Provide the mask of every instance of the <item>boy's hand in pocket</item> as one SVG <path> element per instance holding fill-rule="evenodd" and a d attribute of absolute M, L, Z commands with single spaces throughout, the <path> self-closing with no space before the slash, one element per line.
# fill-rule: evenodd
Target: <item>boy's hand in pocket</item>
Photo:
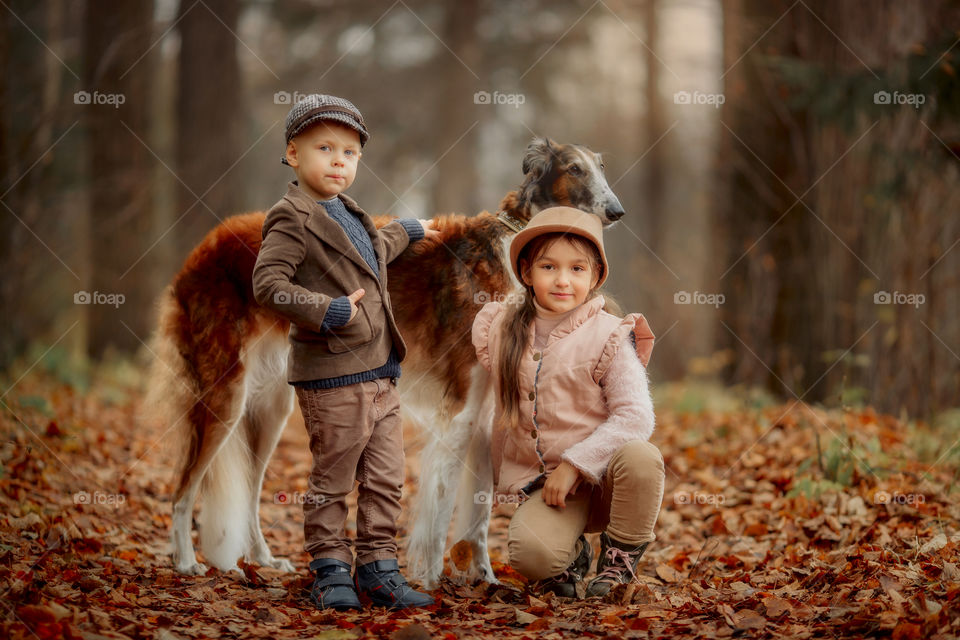
<path fill-rule="evenodd" d="M 352 321 L 356 314 L 358 309 L 357 303 L 365 294 L 365 290 L 361 288 L 349 295 L 348 299 L 350 303 L 351 311 L 350 317 L 348 321 Z"/>

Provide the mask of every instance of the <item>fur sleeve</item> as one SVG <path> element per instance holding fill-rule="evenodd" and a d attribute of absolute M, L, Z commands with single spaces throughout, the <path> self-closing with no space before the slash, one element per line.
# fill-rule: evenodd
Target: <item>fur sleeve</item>
<path fill-rule="evenodd" d="M 655 420 L 652 398 L 649 391 L 647 373 L 634 346 L 632 335 L 627 335 L 599 382 L 602 389 L 609 416 L 589 437 L 566 450 L 560 458 L 576 467 L 590 483 L 597 484 L 601 481 L 611 458 L 618 449 L 629 441 L 637 439 L 648 440 L 653 433 Z"/>

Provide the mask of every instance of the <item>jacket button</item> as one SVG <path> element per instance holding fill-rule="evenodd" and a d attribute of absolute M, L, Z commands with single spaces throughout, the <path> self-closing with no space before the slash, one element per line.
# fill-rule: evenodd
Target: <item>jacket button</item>
<path fill-rule="evenodd" d="M 539 471 L 540 473 L 544 473 L 545 469 L 545 467 L 542 463 L 539 467 Z"/>
<path fill-rule="evenodd" d="M 536 397 L 535 393 L 531 391 L 528 396 L 528 397 L 530 401 L 534 401 Z"/>
<path fill-rule="evenodd" d="M 541 353 L 540 352 L 536 352 L 535 354 L 534 352 L 533 359 L 535 361 L 539 361 L 541 357 Z"/>
<path fill-rule="evenodd" d="M 537 437 L 537 431 L 535 428 L 531 430 L 531 435 L 535 440 Z"/>

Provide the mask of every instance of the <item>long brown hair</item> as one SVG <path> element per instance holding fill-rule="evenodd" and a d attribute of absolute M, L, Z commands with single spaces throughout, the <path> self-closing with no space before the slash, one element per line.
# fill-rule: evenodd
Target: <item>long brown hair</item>
<path fill-rule="evenodd" d="M 536 315 L 533 288 L 520 280 L 525 290 L 520 302 L 508 308 L 502 321 L 499 363 L 496 377 L 498 398 L 503 411 L 500 426 L 520 427 L 520 399 L 519 368 L 527 343 L 529 328 Z M 564 239 L 592 258 L 593 275 L 598 279 L 603 265 L 599 251 L 594 243 L 579 235 L 560 232 L 551 232 L 533 238 L 522 250 L 518 257 L 521 275 L 527 275 L 531 265 L 557 241 Z M 588 300 L 599 294 L 600 288 L 593 288 L 587 296 Z"/>

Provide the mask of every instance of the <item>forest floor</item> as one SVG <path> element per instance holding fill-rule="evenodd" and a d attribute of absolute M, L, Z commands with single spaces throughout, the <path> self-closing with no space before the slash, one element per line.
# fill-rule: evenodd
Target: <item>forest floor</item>
<path fill-rule="evenodd" d="M 658 426 L 652 440 L 662 450 L 667 468 L 667 485 L 655 541 L 644 556 L 638 582 L 617 589 L 604 601 L 572 601 L 531 596 L 520 576 L 504 565 L 507 512 L 498 507 L 491 522 L 490 554 L 501 585 L 458 585 L 446 580 L 434 593 L 439 603 L 430 609 L 396 613 L 376 608 L 353 614 L 318 612 L 310 605 L 300 506 L 273 499 L 277 492 L 304 491 L 311 463 L 302 422 L 292 418 L 269 467 L 261 501 L 261 522 L 275 555 L 291 558 L 298 570 L 294 575 L 246 564 L 243 574 L 210 572 L 190 578 L 173 572 L 170 557 L 172 459 L 163 430 L 137 420 L 142 378 L 134 365 L 116 365 L 71 378 L 52 363 L 1 379 L 0 444 L 0 638 L 216 638 L 220 637 L 415 638 L 745 637 L 754 638 L 954 638 L 960 636 L 960 496 L 957 433 L 877 414 L 868 408 L 828 410 L 801 404 L 730 402 L 725 406 L 690 406 L 690 387 L 664 387 L 658 395 Z M 415 499 L 419 437 L 409 429 L 405 505 Z M 406 543 L 406 510 L 400 544 Z"/>

